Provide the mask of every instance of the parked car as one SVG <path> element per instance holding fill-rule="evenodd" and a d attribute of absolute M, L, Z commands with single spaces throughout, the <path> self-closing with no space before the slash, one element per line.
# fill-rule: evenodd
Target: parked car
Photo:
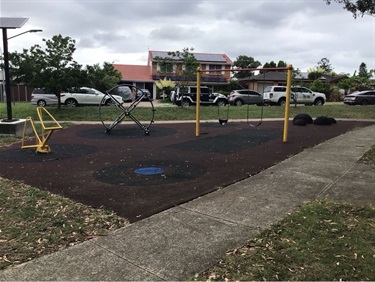
<path fill-rule="evenodd" d="M 200 89 L 200 105 L 213 105 L 224 106 L 228 104 L 228 100 L 226 96 L 222 94 L 218 93 L 211 93 L 209 88 L 203 85 Z M 197 96 L 197 86 L 187 86 L 182 90 L 178 89 L 175 93 L 175 102 L 178 106 L 182 106 L 187 107 L 191 105 L 195 105 Z"/>
<path fill-rule="evenodd" d="M 355 92 L 344 97 L 344 99 L 343 103 L 349 105 L 364 105 L 375 104 L 375 90 L 365 90 L 367 91 L 363 91 Z"/>
<path fill-rule="evenodd" d="M 31 95 L 31 104 L 34 105 L 45 107 L 45 106 L 56 105 L 58 104 L 58 99 L 57 95 L 52 93 L 48 93 L 45 89 L 41 88 L 37 88 L 35 89 L 34 89 Z"/>
<path fill-rule="evenodd" d="M 315 105 L 319 106 L 324 104 L 326 101 L 326 96 L 324 93 L 314 92 L 306 87 L 294 86 L 291 89 L 291 103 L 303 104 L 308 105 Z M 263 95 L 263 99 L 265 104 L 278 105 L 283 106 L 286 102 L 286 93 L 287 89 L 286 86 L 267 86 L 264 91 Z"/>
<path fill-rule="evenodd" d="M 93 88 L 81 87 L 82 88 L 75 89 L 74 92 L 64 92 L 60 94 L 61 99 L 61 103 L 69 107 L 76 107 L 80 105 L 99 105 L 102 101 L 105 94 Z M 110 105 L 112 101 L 108 94 L 107 97 L 109 98 L 104 101 L 103 100 L 103 104 Z M 112 95 L 119 103 L 123 102 L 122 96 Z"/>
<path fill-rule="evenodd" d="M 147 89 L 139 89 L 137 92 L 137 98 L 139 98 L 144 92 L 145 96 L 141 99 L 144 100 L 150 100 L 152 101 L 153 99 L 151 94 L 149 90 Z"/>
<path fill-rule="evenodd" d="M 254 90 L 245 89 L 241 90 L 232 90 L 229 95 L 229 99 L 228 100 L 230 105 L 240 106 L 244 104 L 255 104 L 259 106 L 263 106 L 263 95 L 256 91 Z"/>

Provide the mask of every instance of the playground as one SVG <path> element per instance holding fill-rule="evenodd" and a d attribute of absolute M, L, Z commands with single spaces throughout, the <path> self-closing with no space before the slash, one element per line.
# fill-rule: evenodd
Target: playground
<path fill-rule="evenodd" d="M 94 207 L 104 207 L 134 222 L 252 176 L 306 149 L 354 129 L 372 124 L 364 121 L 338 121 L 332 125 L 321 126 L 310 124 L 306 126 L 295 126 L 289 121 L 288 142 L 283 142 L 283 121 L 264 121 L 260 126 L 254 127 L 245 122 L 230 122 L 224 125 L 217 122 L 200 123 L 200 136 L 195 135 L 196 123 L 153 123 L 146 135 L 135 123 L 120 123 L 107 134 L 102 124 L 92 124 L 76 125 L 56 131 L 48 141 L 51 152 L 35 154 L 35 149 L 21 149 L 20 143 L 0 149 L 0 177 L 18 180 L 28 184 Z"/>

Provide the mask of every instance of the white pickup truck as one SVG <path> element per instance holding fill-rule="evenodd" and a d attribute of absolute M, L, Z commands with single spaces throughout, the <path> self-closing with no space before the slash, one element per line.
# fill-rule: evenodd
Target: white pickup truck
<path fill-rule="evenodd" d="M 323 93 L 315 92 L 305 87 L 293 86 L 291 89 L 291 98 L 290 103 L 293 103 L 309 105 L 315 105 L 319 106 L 323 105 L 326 101 L 326 95 Z M 286 90 L 287 90 L 286 86 L 267 86 L 264 91 L 263 96 L 263 100 L 265 104 L 276 105 L 281 105 L 279 106 L 285 105 L 286 101 Z"/>

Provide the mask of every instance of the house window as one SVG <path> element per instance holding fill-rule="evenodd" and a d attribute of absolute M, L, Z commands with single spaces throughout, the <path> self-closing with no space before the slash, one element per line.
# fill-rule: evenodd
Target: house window
<path fill-rule="evenodd" d="M 162 63 L 158 63 L 158 71 L 164 73 L 173 73 L 174 67 L 173 63 L 163 62 Z"/>
<path fill-rule="evenodd" d="M 211 70 L 221 70 L 223 68 L 222 65 L 209 65 L 209 70 L 210 70 L 209 74 L 212 75 L 221 75 L 222 73 L 222 71 L 219 71 L 215 72 Z"/>

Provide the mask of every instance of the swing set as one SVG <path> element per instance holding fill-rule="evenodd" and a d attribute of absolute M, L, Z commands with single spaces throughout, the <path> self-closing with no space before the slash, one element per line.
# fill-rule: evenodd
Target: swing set
<path fill-rule="evenodd" d="M 238 69 L 234 70 L 237 71 L 252 70 L 250 71 L 259 70 L 287 70 L 287 84 L 286 101 L 284 115 L 284 121 L 283 140 L 284 144 L 288 139 L 288 127 L 289 113 L 291 93 L 291 88 L 292 72 L 293 68 L 291 64 L 284 68 L 279 67 L 277 68 L 246 68 Z M 201 70 L 199 66 L 197 69 L 197 84 L 196 119 L 196 137 L 200 136 L 200 96 L 201 74 L 203 72 L 208 72 L 213 71 L 217 72 L 219 70 Z M 263 120 L 263 114 L 264 102 L 261 106 L 260 120 L 255 124 L 251 124 L 249 121 L 249 108 L 250 104 L 247 105 L 247 122 L 251 127 L 257 127 L 261 125 Z M 229 103 L 227 106 L 226 118 L 222 118 L 220 115 L 220 109 L 218 106 L 218 118 L 220 125 L 224 125 L 228 123 L 229 111 Z M 220 71 L 228 71 L 228 69 L 223 69 Z M 263 91 L 264 89 L 264 82 L 263 84 Z"/>
<path fill-rule="evenodd" d="M 250 104 L 252 103 L 247 103 L 247 118 L 246 120 L 248 124 L 252 127 L 257 127 L 261 125 L 263 120 L 263 110 L 264 106 L 263 97 L 262 95 L 262 101 L 260 106 L 261 106 L 260 120 L 255 124 L 250 123 Z M 229 117 L 229 111 L 230 107 L 228 102 L 226 112 L 226 116 L 227 117 L 223 118 L 223 115 L 220 114 L 220 106 L 218 106 L 218 120 L 220 125 L 224 125 L 228 123 Z M 264 92 L 264 87 L 265 75 L 263 75 L 263 91 L 261 92 Z M 260 105 L 258 104 L 257 104 L 258 106 Z M 241 101 L 241 103 L 240 106 L 242 103 Z"/>
<path fill-rule="evenodd" d="M 228 123 L 229 119 L 229 113 L 230 109 L 229 102 L 226 107 L 227 107 L 226 112 L 224 118 L 223 115 L 219 112 L 221 112 L 220 108 L 222 107 L 218 106 L 218 120 L 220 125 L 225 125 Z M 261 107 L 260 120 L 255 124 L 250 123 L 250 104 L 247 104 L 247 116 L 246 120 L 248 124 L 252 127 L 257 127 L 261 125 L 263 120 L 263 110 L 264 104 L 262 103 Z"/>

